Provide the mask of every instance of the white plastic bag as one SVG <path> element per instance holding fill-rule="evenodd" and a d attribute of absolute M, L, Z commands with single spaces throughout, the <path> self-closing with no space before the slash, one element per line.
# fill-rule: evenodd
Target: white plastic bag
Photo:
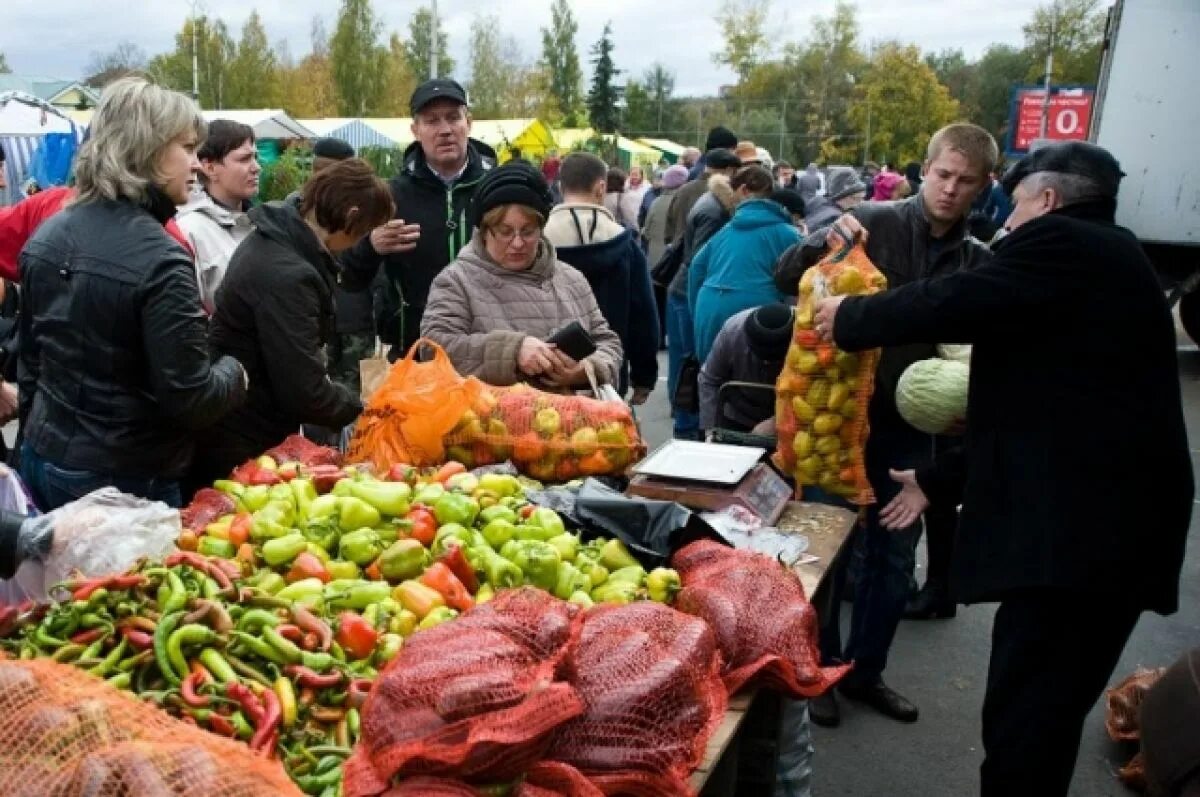
<path fill-rule="evenodd" d="M 0 510 L 26 515 L 34 511 L 24 487 L 18 475 L 6 466 L 0 464 Z M 18 581 L 18 576 L 11 579 L 0 579 L 0 607 L 19 604 L 29 597 Z"/>
<path fill-rule="evenodd" d="M 84 577 L 100 577 L 124 572 L 142 557 L 161 558 L 175 550 L 178 537 L 182 529 L 179 511 L 161 502 L 151 501 L 123 493 L 112 487 L 105 487 L 29 522 L 44 526 L 46 533 L 53 533 L 53 542 L 45 564 L 32 563 L 18 571 L 17 580 L 31 599 L 49 601 L 48 588 L 71 577 L 76 571 Z"/>

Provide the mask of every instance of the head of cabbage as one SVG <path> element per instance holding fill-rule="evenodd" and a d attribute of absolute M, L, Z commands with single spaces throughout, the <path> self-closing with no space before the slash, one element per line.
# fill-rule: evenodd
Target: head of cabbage
<path fill-rule="evenodd" d="M 929 434 L 943 434 L 958 422 L 966 418 L 969 377 L 969 366 L 960 361 L 935 358 L 915 362 L 904 371 L 896 387 L 896 404 L 901 417 L 914 428 Z"/>

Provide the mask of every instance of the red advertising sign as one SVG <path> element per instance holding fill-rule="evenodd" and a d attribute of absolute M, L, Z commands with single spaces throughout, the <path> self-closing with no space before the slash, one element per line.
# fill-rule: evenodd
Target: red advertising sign
<path fill-rule="evenodd" d="M 1052 88 L 1047 116 L 1046 132 L 1044 138 L 1057 141 L 1086 140 L 1089 128 L 1095 91 L 1089 88 Z M 1011 146 L 1012 152 L 1027 152 L 1032 142 L 1042 137 L 1040 133 L 1044 92 L 1043 88 L 1018 88 L 1015 93 Z"/>

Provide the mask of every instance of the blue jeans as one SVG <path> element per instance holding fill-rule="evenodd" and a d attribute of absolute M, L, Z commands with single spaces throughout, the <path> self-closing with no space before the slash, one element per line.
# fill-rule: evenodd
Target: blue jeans
<path fill-rule="evenodd" d="M 861 684 L 870 684 L 879 679 L 886 666 L 888 654 L 910 593 L 916 545 L 921 529 L 921 519 L 904 530 L 888 531 L 879 522 L 879 512 L 900 492 L 900 486 L 888 476 L 888 468 L 900 470 L 917 467 L 930 461 L 929 449 L 923 446 L 907 447 L 872 446 L 868 443 L 867 458 L 867 474 L 876 496 L 876 503 L 868 507 L 861 529 L 864 556 L 857 576 L 849 639 L 845 649 L 845 659 L 855 661 L 855 668 L 850 677 Z"/>
<path fill-rule="evenodd" d="M 183 501 L 178 481 L 158 478 L 102 473 L 64 468 L 54 464 L 40 457 L 27 443 L 21 449 L 20 473 L 40 510 L 47 512 L 78 499 L 102 487 L 113 486 L 125 493 L 151 500 L 161 501 L 169 506 L 179 508 Z"/>
<path fill-rule="evenodd" d="M 683 362 L 686 358 L 695 354 L 694 337 L 694 327 L 686 296 L 668 293 L 667 300 L 668 386 L 668 397 L 673 401 Z M 699 414 L 672 409 L 675 438 L 696 439 L 699 433 Z"/>

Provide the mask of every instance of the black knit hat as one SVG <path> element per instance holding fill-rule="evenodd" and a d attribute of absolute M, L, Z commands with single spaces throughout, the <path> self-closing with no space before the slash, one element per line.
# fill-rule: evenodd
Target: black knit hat
<path fill-rule="evenodd" d="M 705 151 L 716 149 L 725 149 L 732 150 L 738 145 L 738 138 L 732 131 L 722 126 L 716 126 L 710 130 L 707 136 L 705 144 Z"/>
<path fill-rule="evenodd" d="M 776 362 L 785 359 L 792 335 L 793 327 L 793 311 L 790 306 L 780 303 L 772 303 L 758 307 L 746 318 L 745 329 L 751 352 L 761 360 L 769 362 Z"/>
<path fill-rule="evenodd" d="M 805 214 L 805 205 L 803 196 L 796 190 L 779 188 L 773 191 L 770 198 L 777 203 L 781 205 L 791 214 L 803 217 Z"/>
<path fill-rule="evenodd" d="M 492 209 L 507 204 L 516 204 L 531 208 L 544 218 L 548 217 L 554 202 L 548 184 L 540 171 L 528 163 L 510 162 L 492 169 L 479 182 L 472 205 L 472 224 L 478 228 L 487 212 Z"/>
<path fill-rule="evenodd" d="M 355 157 L 355 150 L 349 143 L 341 139 L 332 137 L 324 137 L 314 140 L 312 147 L 312 153 L 314 157 L 322 157 L 335 160 L 343 160 Z"/>

